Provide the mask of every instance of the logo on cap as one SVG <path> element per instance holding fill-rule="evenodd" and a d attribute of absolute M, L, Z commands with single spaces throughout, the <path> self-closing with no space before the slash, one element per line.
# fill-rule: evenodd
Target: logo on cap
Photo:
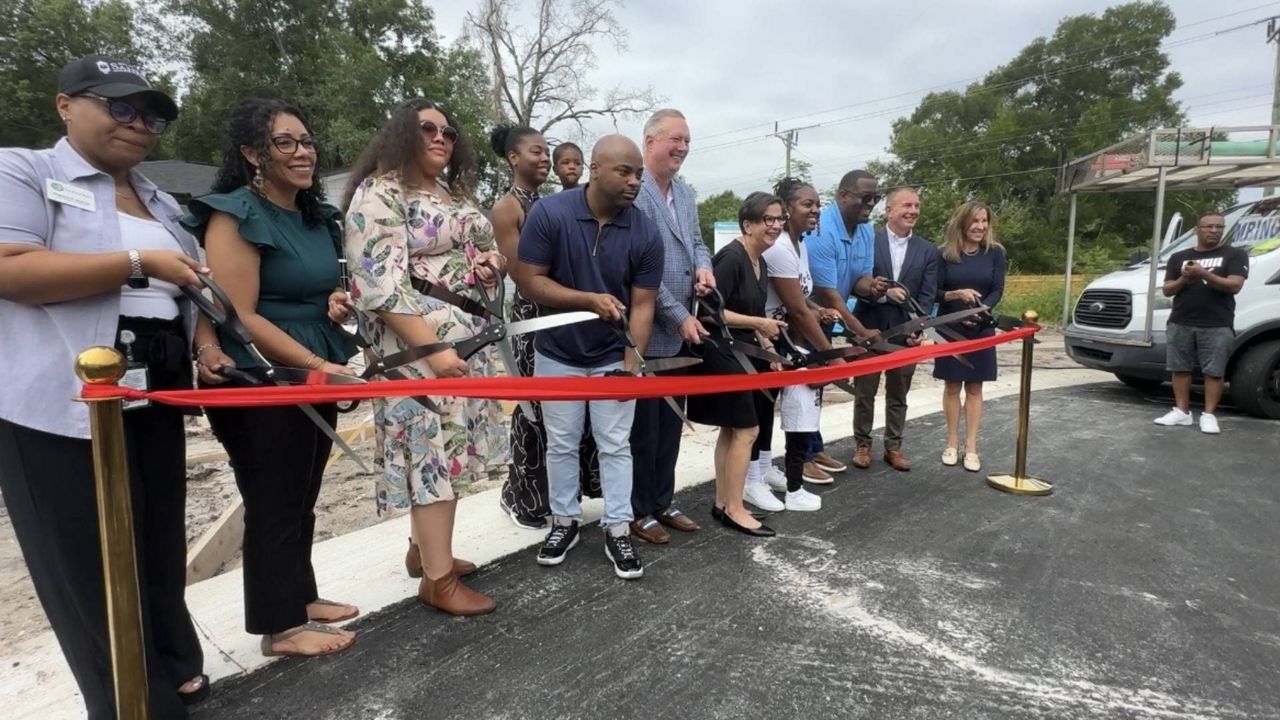
<path fill-rule="evenodd" d="M 105 61 L 99 61 L 95 64 L 100 73 L 104 74 L 108 74 L 111 72 L 111 68 L 109 64 Z"/>

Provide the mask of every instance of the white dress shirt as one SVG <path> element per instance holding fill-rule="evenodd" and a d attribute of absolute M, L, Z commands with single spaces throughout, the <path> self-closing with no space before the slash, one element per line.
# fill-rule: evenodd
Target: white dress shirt
<path fill-rule="evenodd" d="M 902 270 L 905 260 L 908 244 L 912 234 L 910 230 L 906 236 L 898 236 L 890 227 L 886 225 L 886 234 L 890 251 L 891 265 L 894 280 L 900 280 Z"/>

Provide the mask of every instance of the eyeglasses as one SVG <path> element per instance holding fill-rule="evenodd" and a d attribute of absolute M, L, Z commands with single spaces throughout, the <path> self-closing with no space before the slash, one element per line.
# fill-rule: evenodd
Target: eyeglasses
<path fill-rule="evenodd" d="M 160 135 L 164 133 L 170 121 L 151 111 L 142 112 L 131 103 L 122 99 L 111 99 L 89 93 L 83 93 L 78 96 L 105 103 L 108 114 L 113 120 L 125 126 L 132 123 L 141 116 L 145 128 L 154 135 Z"/>
<path fill-rule="evenodd" d="M 309 136 L 300 139 L 287 135 L 272 136 L 270 140 L 273 146 L 282 154 L 291 155 L 295 154 L 300 146 L 315 154 L 318 149 L 318 144 L 313 137 Z"/>
<path fill-rule="evenodd" d="M 868 193 L 861 195 L 861 201 L 864 206 L 872 206 L 880 202 L 884 196 L 877 193 Z"/>
<path fill-rule="evenodd" d="M 429 138 L 433 138 L 438 135 L 451 144 L 455 144 L 459 136 L 459 131 L 454 127 L 447 125 L 442 127 L 431 121 L 427 120 L 420 123 L 421 131 Z"/>
<path fill-rule="evenodd" d="M 764 215 L 760 221 L 766 225 L 783 225 L 787 221 L 788 217 L 785 215 Z"/>

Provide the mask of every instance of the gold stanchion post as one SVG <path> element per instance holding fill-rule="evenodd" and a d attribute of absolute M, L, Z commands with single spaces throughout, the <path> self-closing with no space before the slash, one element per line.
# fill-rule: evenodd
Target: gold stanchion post
<path fill-rule="evenodd" d="M 1035 341 L 1033 336 L 1029 336 L 1023 340 L 1017 430 L 1015 470 L 1011 475 L 992 475 L 987 478 L 987 484 L 997 490 L 1018 495 L 1049 495 L 1053 489 L 1052 484 L 1039 479 L 1028 476 L 1026 471 L 1031 388 L 1034 346 Z M 1025 324 L 1037 324 L 1039 314 L 1033 310 L 1027 310 L 1022 317 Z"/>
<path fill-rule="evenodd" d="M 121 399 L 83 400 L 89 406 L 99 522 L 117 716 L 121 720 L 146 720 L 148 716 L 148 695 L 141 610 L 123 422 L 123 403 Z M 84 350 L 77 356 L 75 372 L 82 381 L 89 384 L 116 384 L 125 375 L 126 359 L 112 347 L 96 346 Z"/>

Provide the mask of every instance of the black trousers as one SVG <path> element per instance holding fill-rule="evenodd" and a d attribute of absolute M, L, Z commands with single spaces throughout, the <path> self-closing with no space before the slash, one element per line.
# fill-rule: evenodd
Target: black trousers
<path fill-rule="evenodd" d="M 759 429 L 757 437 L 753 445 L 751 456 L 752 461 L 758 460 L 762 451 L 771 451 L 772 444 L 775 406 L 775 400 L 769 398 L 759 391 L 753 391 L 752 395 Z M 770 389 L 769 393 L 778 393 L 781 389 Z"/>
<path fill-rule="evenodd" d="M 310 555 L 315 527 L 314 509 L 333 442 L 296 407 L 208 409 L 207 414 L 215 435 L 227 451 L 245 507 L 243 558 L 246 632 L 265 635 L 283 631 L 308 622 L 306 605 L 319 597 Z M 337 410 L 333 403 L 313 406 L 331 427 L 336 424 Z"/>
<path fill-rule="evenodd" d="M 89 720 L 116 718 L 96 496 L 90 442 L 43 432 L 0 420 L 0 487 L 35 590 L 83 696 Z M 175 690 L 202 672 L 203 660 L 200 644 L 184 600 L 186 569 L 185 506 L 185 438 L 180 410 L 156 406 L 125 412 L 124 418 L 148 676 L 151 718 L 184 718 L 188 715 Z"/>
<path fill-rule="evenodd" d="M 663 398 L 637 400 L 630 439 L 633 464 L 632 506 L 635 518 L 661 513 L 671 507 L 675 485 L 675 469 L 678 458 L 683 422 Z M 687 368 L 662 373 L 663 375 L 676 376 L 688 374 Z M 686 397 L 675 397 L 675 401 L 683 410 L 686 405 Z M 685 350 L 677 356 L 688 356 Z"/>
<path fill-rule="evenodd" d="M 810 445 L 814 432 L 785 432 L 785 449 L 784 468 L 787 481 L 788 492 L 797 492 L 803 487 L 803 465 L 811 458 L 810 451 Z"/>

